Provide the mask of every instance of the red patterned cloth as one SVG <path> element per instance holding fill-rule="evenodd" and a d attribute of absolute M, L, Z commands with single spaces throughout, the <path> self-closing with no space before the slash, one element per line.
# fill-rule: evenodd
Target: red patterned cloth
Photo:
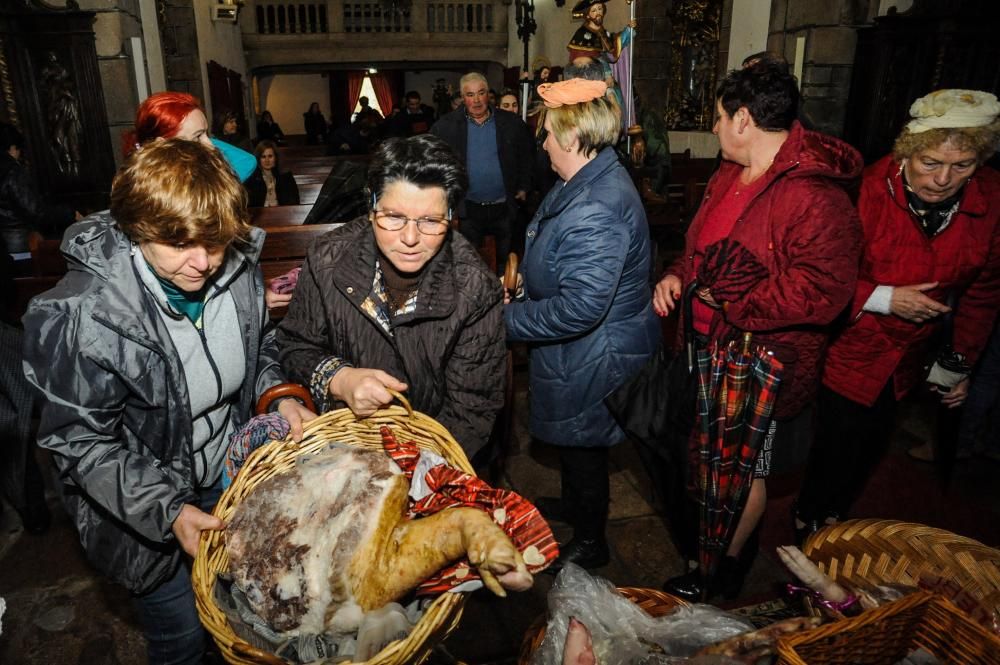
<path fill-rule="evenodd" d="M 502 530 L 506 533 L 523 556 L 532 547 L 544 558 L 544 563 L 533 565 L 526 563 L 529 572 L 536 574 L 544 569 L 558 557 L 558 546 L 549 526 L 536 508 L 524 498 L 511 491 L 492 488 L 481 479 L 445 464 L 439 464 L 428 471 L 424 479 L 432 493 L 410 505 L 408 516 L 414 518 L 430 515 L 447 508 L 459 506 L 478 508 L 489 514 Z M 415 592 L 419 595 L 429 595 L 442 593 L 467 582 L 481 579 L 473 566 L 464 559 L 445 568 L 419 586 Z M 389 427 L 381 426 L 381 431 L 384 448 L 408 478 L 412 478 L 421 454 L 419 448 L 412 442 L 398 442 Z"/>

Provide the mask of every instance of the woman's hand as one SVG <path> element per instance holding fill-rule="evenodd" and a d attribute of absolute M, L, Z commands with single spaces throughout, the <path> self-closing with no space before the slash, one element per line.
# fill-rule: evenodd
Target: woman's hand
<path fill-rule="evenodd" d="M 720 305 L 711 294 L 711 290 L 707 287 L 699 288 L 696 292 L 699 299 L 709 306 L 715 309 L 719 309 Z"/>
<path fill-rule="evenodd" d="M 893 288 L 890 306 L 891 313 L 905 320 L 916 323 L 923 323 L 942 314 L 950 312 L 951 308 L 927 296 L 925 292 L 935 288 L 940 284 L 937 282 L 898 286 Z"/>
<path fill-rule="evenodd" d="M 268 310 L 274 309 L 287 306 L 292 298 L 293 292 L 290 292 L 282 294 L 267 288 L 265 291 L 265 303 Z"/>
<path fill-rule="evenodd" d="M 174 521 L 171 528 L 174 535 L 182 549 L 192 558 L 196 556 L 201 533 L 204 530 L 222 530 L 225 526 L 224 522 L 219 518 L 203 511 L 191 504 L 184 504 L 180 512 Z"/>
<path fill-rule="evenodd" d="M 387 390 L 403 391 L 407 390 L 407 385 L 385 372 L 377 369 L 344 367 L 337 372 L 329 382 L 329 391 L 337 399 L 345 402 L 355 415 L 362 418 L 374 414 L 376 410 L 390 403 L 394 397 Z"/>
<path fill-rule="evenodd" d="M 970 378 L 965 378 L 955 385 L 948 391 L 944 393 L 943 389 L 935 388 L 935 392 L 942 392 L 941 403 L 947 408 L 952 409 L 961 406 L 967 398 L 969 390 L 970 382 Z"/>
<path fill-rule="evenodd" d="M 300 442 L 302 438 L 304 425 L 318 416 L 304 406 L 297 400 L 293 398 L 287 398 L 278 402 L 277 411 L 290 425 L 290 434 L 295 442 Z"/>
<path fill-rule="evenodd" d="M 682 284 L 680 278 L 675 275 L 667 275 L 658 282 L 654 290 L 653 303 L 654 309 L 658 315 L 662 317 L 666 316 L 676 307 L 677 303 L 681 296 Z"/>

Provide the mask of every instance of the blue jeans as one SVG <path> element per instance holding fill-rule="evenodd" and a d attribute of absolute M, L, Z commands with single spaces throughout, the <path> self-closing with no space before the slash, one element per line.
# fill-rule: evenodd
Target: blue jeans
<path fill-rule="evenodd" d="M 147 642 L 148 662 L 152 665 L 197 665 L 201 663 L 208 640 L 197 613 L 194 594 L 190 579 L 191 561 L 186 555 L 182 555 L 182 562 L 171 578 L 149 593 L 133 599 L 144 629 Z M 211 512 L 221 495 L 221 482 L 210 488 L 202 489 L 198 505 L 204 511 Z"/>

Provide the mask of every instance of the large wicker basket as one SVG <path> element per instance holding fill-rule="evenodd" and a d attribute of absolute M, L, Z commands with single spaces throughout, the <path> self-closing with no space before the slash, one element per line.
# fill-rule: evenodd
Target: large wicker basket
<path fill-rule="evenodd" d="M 921 648 L 931 653 L 941 662 L 951 665 L 1000 665 L 1000 639 L 990 633 L 943 597 L 921 591 L 848 619 L 838 621 L 778 640 L 779 665 L 890 665 L 904 658 L 913 650 Z"/>
<path fill-rule="evenodd" d="M 876 584 L 899 584 L 916 586 L 922 576 L 931 575 L 954 582 L 966 593 L 972 596 L 987 610 L 1000 611 L 1000 551 L 972 539 L 943 530 L 919 524 L 887 520 L 867 519 L 848 521 L 819 530 L 809 538 L 803 552 L 834 580 L 861 581 Z"/>
<path fill-rule="evenodd" d="M 652 617 L 657 618 L 667 614 L 676 608 L 688 605 L 684 600 L 661 591 L 647 588 L 631 587 L 620 587 L 616 590 L 622 595 L 637 605 Z M 546 616 L 542 615 L 528 628 L 522 641 L 518 661 L 518 665 L 529 665 L 534 652 L 539 648 L 546 632 Z"/>
<path fill-rule="evenodd" d="M 471 474 L 473 470 L 460 446 L 439 423 L 426 415 L 415 411 L 400 397 L 403 406 L 385 408 L 369 418 L 358 420 L 349 409 L 336 410 L 323 415 L 308 424 L 300 445 L 289 440 L 269 443 L 252 454 L 216 506 L 214 514 L 227 521 L 237 505 L 262 482 L 291 468 L 298 456 L 317 452 L 333 441 L 370 449 L 383 449 L 379 426 L 388 425 L 401 440 L 411 440 L 421 448 L 436 452 L 454 466 Z M 223 613 L 213 601 L 213 590 L 217 573 L 228 570 L 228 559 L 223 532 L 208 531 L 203 534 L 192 572 L 192 580 L 201 621 L 212 635 L 227 662 L 244 665 L 263 663 L 278 665 L 285 662 L 250 645 L 236 635 Z M 436 645 L 442 641 L 458 626 L 466 596 L 460 593 L 445 593 L 435 599 L 407 638 L 392 643 L 366 665 L 408 665 L 423 662 Z"/>

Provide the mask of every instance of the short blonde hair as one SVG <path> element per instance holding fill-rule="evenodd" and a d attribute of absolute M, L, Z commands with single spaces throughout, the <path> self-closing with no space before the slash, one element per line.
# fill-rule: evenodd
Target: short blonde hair
<path fill-rule="evenodd" d="M 936 128 L 914 134 L 905 128 L 893 145 L 893 156 L 899 162 L 925 150 L 934 148 L 949 142 L 959 150 L 976 152 L 978 164 L 986 162 L 1000 148 L 1000 119 L 988 125 L 965 128 Z"/>
<path fill-rule="evenodd" d="M 547 109 L 545 117 L 549 118 L 551 130 L 559 146 L 565 149 L 572 143 L 572 133 L 575 129 L 579 144 L 578 153 L 589 156 L 617 142 L 621 129 L 621 111 L 616 101 L 609 96 L 605 95 L 586 102 L 565 105 Z"/>
<path fill-rule="evenodd" d="M 237 240 L 245 241 L 249 238 L 250 226 L 244 189 L 228 164 L 218 151 L 196 142 L 179 139 L 151 141 L 131 155 L 112 182 L 110 212 L 125 235 L 135 243 L 152 242 L 167 244 L 194 244 L 212 248 L 225 247 Z"/>

